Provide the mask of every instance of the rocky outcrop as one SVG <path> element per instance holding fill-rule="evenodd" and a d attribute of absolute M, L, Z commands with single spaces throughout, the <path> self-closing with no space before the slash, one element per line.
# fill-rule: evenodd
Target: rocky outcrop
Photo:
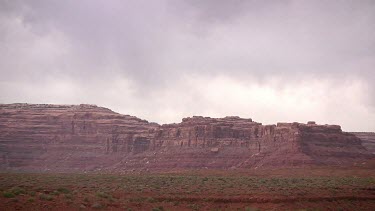
<path fill-rule="evenodd" d="M 373 157 L 361 144 L 361 140 L 353 134 L 342 132 L 340 126 L 330 125 L 317 125 L 314 121 L 307 124 L 295 123 L 279 123 L 275 125 L 263 125 L 252 120 L 233 116 L 223 118 L 195 117 L 183 119 L 181 123 L 160 125 L 148 122 L 132 116 L 118 114 L 108 109 L 91 105 L 56 105 L 34 104 L 8 104 L 0 106 L 0 169 L 42 171 L 90 171 L 94 170 L 121 171 L 136 169 L 198 168 L 247 168 L 313 165 L 349 165 Z"/>
<path fill-rule="evenodd" d="M 295 166 L 312 164 L 337 165 L 346 165 L 370 158 L 370 154 L 361 144 L 360 139 L 349 133 L 343 132 L 340 126 L 334 125 L 317 125 L 314 121 L 307 124 L 297 123 L 279 123 L 276 125 L 265 125 L 255 122 L 250 119 L 244 119 L 237 117 L 214 118 L 204 117 L 183 118 L 182 123 L 162 125 L 157 131 L 153 141 L 153 149 L 164 148 L 173 148 L 177 152 L 165 151 L 162 155 L 146 157 L 147 162 L 153 162 L 156 156 L 159 163 L 163 163 L 163 165 L 170 163 L 168 167 L 200 167 L 218 168 L 243 167 L 266 167 Z M 178 160 L 179 162 L 172 162 Z"/>
<path fill-rule="evenodd" d="M 311 125 L 300 125 L 301 141 L 302 149 L 303 153 L 310 156 L 315 163 L 330 164 L 336 164 L 340 165 L 345 164 L 352 162 L 361 162 L 361 160 L 365 160 L 372 157 L 371 153 L 364 148 L 360 139 L 352 134 L 346 132 L 342 132 L 341 127 L 337 125 Z"/>
<path fill-rule="evenodd" d="M 0 147 L 1 167 L 13 169 L 40 169 L 45 170 L 58 168 L 59 169 L 93 169 L 111 165 L 113 159 L 118 155 L 123 156 L 135 152 L 147 150 L 145 143 L 150 140 L 152 133 L 148 132 L 156 129 L 159 125 L 131 116 L 118 114 L 108 109 L 91 105 L 56 105 L 34 104 L 12 104 L 8 105 L 0 105 Z"/>
<path fill-rule="evenodd" d="M 366 149 L 374 154 L 375 154 L 375 133 L 373 132 L 354 132 L 351 134 L 353 134 L 362 140 L 362 144 Z"/>

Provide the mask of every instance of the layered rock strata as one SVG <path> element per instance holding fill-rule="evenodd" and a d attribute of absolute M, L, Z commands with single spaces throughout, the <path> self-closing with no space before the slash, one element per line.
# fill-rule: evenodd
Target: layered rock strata
<path fill-rule="evenodd" d="M 184 118 L 181 123 L 161 125 L 148 122 L 132 116 L 118 114 L 108 109 L 91 105 L 57 105 L 35 104 L 2 104 L 0 108 L 0 170 L 50 171 L 90 171 L 95 170 L 124 171 L 136 169 L 204 168 L 248 168 L 294 166 L 315 164 L 340 165 L 352 165 L 373 156 L 361 144 L 361 140 L 353 134 L 342 132 L 340 126 L 330 125 L 317 125 L 314 121 L 307 124 L 295 123 L 279 123 L 275 125 L 263 125 L 254 121 L 237 117 L 214 118 L 204 117 Z"/>
<path fill-rule="evenodd" d="M 353 132 L 354 136 L 355 135 L 362 140 L 362 144 L 366 149 L 374 154 L 375 154 L 375 133 L 373 132 Z"/>
<path fill-rule="evenodd" d="M 91 169 L 111 165 L 116 155 L 120 155 L 147 150 L 148 144 L 142 140 L 149 140 L 151 135 L 150 130 L 155 130 L 159 125 L 131 116 L 118 114 L 108 109 L 91 105 L 57 105 L 31 104 L 11 104 L 9 105 L 0 105 L 0 147 L 1 167 L 15 169 L 41 169 L 46 170 L 58 168 L 61 169 Z"/>

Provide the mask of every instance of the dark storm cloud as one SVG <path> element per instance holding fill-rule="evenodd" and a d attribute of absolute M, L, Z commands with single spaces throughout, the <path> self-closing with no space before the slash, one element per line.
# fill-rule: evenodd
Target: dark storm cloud
<path fill-rule="evenodd" d="M 256 84 L 265 89 L 288 90 L 292 87 L 310 86 L 314 80 L 330 81 L 325 88 L 340 89 L 355 87 L 347 93 L 362 93 L 359 104 L 367 112 L 373 116 L 375 107 L 375 1 L 311 1 L 208 0 L 200 1 L 196 0 L 122 1 L 118 0 L 104 1 L 11 0 L 0 0 L 0 89 L 0 100 L 4 102 L 19 101 L 37 102 L 42 99 L 46 102 L 67 103 L 87 102 L 123 106 L 130 111 L 152 116 L 155 108 L 171 105 L 170 115 L 178 113 L 190 114 L 205 109 L 210 110 L 210 103 L 205 93 L 199 91 L 211 86 L 216 87 L 225 86 L 237 89 L 236 84 L 244 84 L 241 89 L 251 89 L 246 84 Z M 323 92 L 321 104 L 330 104 L 323 100 L 332 95 Z M 343 98 L 333 104 L 344 104 L 347 98 Z M 189 106 L 190 110 L 173 110 Z M 163 117 L 155 117 L 158 121 L 163 121 Z M 36 93 L 27 94 L 33 88 Z M 181 105 L 174 104 L 180 99 Z M 215 112 L 224 107 L 220 105 Z M 194 90 L 199 87 L 197 92 L 185 90 Z M 52 85 L 49 90 L 43 88 Z"/>
<path fill-rule="evenodd" d="M 158 64 L 158 57 L 162 54 L 164 50 L 163 46 L 167 39 L 165 18 L 163 12 L 163 4 L 159 4 L 146 1 L 111 1 L 111 3 L 104 1 L 36 1 L 12 2 L 5 2 L 5 10 L 17 10 L 9 12 L 15 18 L 20 18 L 25 27 L 29 27 L 31 32 L 37 36 L 41 37 L 46 36 L 54 31 L 61 32 L 73 50 L 74 55 L 65 55 L 60 58 L 66 61 L 59 63 L 56 71 L 74 76 L 83 77 L 99 75 L 107 75 L 107 73 L 100 74 L 109 65 L 115 64 L 122 70 L 112 74 L 120 74 L 124 71 L 128 76 L 147 81 L 152 78 L 159 75 L 157 72 Z M 13 17 L 5 17 L 10 19 Z"/>
<path fill-rule="evenodd" d="M 287 81 L 300 80 L 309 77 L 327 77 L 335 79 L 341 79 L 347 77 L 359 77 L 367 82 L 371 86 L 368 96 L 371 104 L 375 105 L 375 86 L 371 85 L 375 80 L 375 1 L 248 1 L 185 1 L 184 7 L 194 11 L 189 13 L 192 20 L 193 28 L 203 29 L 209 38 L 214 37 L 214 50 L 203 52 L 202 60 L 185 62 L 189 64 L 196 64 L 192 69 L 218 72 L 229 70 L 233 73 L 241 76 L 246 75 L 256 76 L 260 79 L 266 80 L 271 75 L 278 75 Z M 213 35 L 206 32 L 207 28 L 213 28 Z"/>
<path fill-rule="evenodd" d="M 195 12 L 190 13 L 193 20 L 194 27 L 199 28 L 202 23 L 205 27 L 217 30 L 208 35 L 216 35 L 219 39 L 215 42 L 217 50 L 221 49 L 225 52 L 218 52 L 214 56 L 222 56 L 227 58 L 211 64 L 217 69 L 223 65 L 246 72 L 256 73 L 261 72 L 306 72 L 333 73 L 354 72 L 352 68 L 345 68 L 345 63 L 368 58 L 372 59 L 374 55 L 375 39 L 375 1 L 369 1 L 318 1 L 270 1 L 225 1 L 206 1 L 200 4 L 195 1 L 186 1 Z M 367 73 L 373 68 L 363 67 L 356 69 L 359 73 Z M 228 55 L 224 50 L 232 50 L 233 54 Z"/>
<path fill-rule="evenodd" d="M 12 13 L 21 18 L 24 24 L 30 27 L 32 32 L 40 36 L 53 30 L 61 31 L 71 42 L 82 63 L 89 66 L 78 71 L 90 73 L 91 66 L 106 65 L 115 61 L 119 64 L 122 70 L 132 76 L 142 79 L 161 77 L 172 72 L 168 70 L 175 57 L 185 57 L 176 64 L 176 68 L 181 69 L 188 67 L 190 71 L 207 71 L 222 72 L 235 71 L 248 74 L 264 74 L 282 72 L 335 73 L 352 72 L 352 69 L 347 70 L 345 63 L 367 58 L 372 59 L 375 52 L 375 1 L 308 1 L 304 2 L 296 1 L 243 1 L 239 0 L 229 1 L 151 1 L 46 1 L 38 0 L 36 1 L 5 1 L 5 10 L 18 10 Z M 371 68 L 356 69 L 356 71 L 367 76 Z M 184 33 L 187 40 L 178 40 Z M 74 68 L 64 68 L 64 71 L 73 71 Z M 178 42 L 188 41 L 188 46 Z"/>

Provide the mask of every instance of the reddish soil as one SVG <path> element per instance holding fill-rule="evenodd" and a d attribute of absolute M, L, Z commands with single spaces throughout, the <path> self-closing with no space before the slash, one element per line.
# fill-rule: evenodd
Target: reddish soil
<path fill-rule="evenodd" d="M 371 168 L 334 169 L 323 168 L 263 170 L 243 170 L 222 171 L 218 170 L 180 171 L 161 173 L 106 174 L 60 174 L 0 173 L 0 210 L 140 210 L 375 210 L 375 170 Z"/>

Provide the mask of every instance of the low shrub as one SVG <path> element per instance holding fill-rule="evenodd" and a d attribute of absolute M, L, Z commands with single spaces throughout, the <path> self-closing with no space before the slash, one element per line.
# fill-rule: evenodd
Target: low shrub
<path fill-rule="evenodd" d="M 3 195 L 5 198 L 14 198 L 15 196 L 16 195 L 11 192 L 4 192 Z"/>
<path fill-rule="evenodd" d="M 38 197 L 42 200 L 51 201 L 53 200 L 53 196 L 52 196 L 48 194 L 42 194 Z"/>

